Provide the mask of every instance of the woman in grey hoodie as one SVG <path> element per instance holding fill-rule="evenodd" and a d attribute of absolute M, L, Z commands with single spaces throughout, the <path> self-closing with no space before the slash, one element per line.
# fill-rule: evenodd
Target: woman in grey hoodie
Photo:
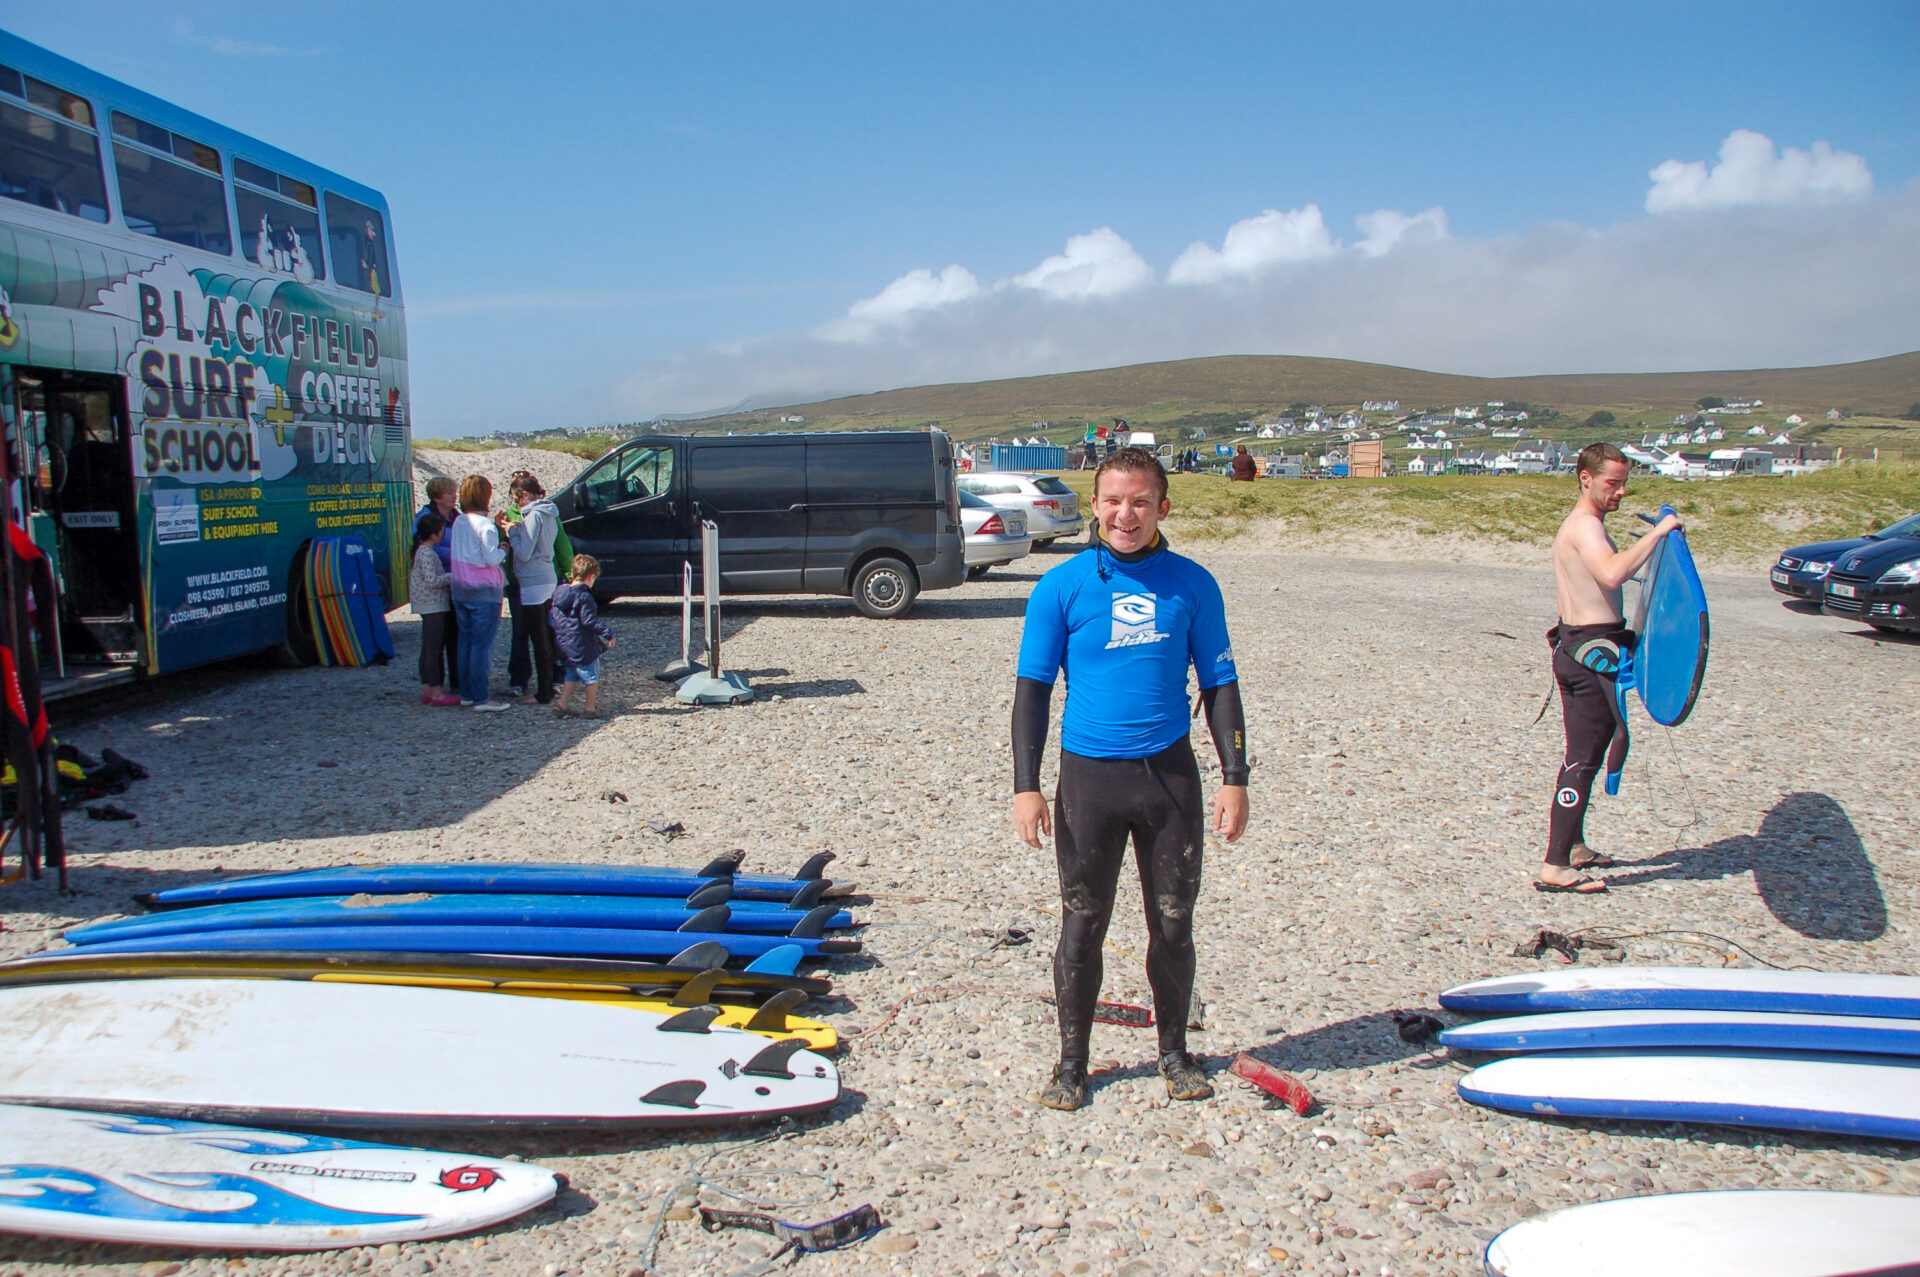
<path fill-rule="evenodd" d="M 520 703 L 550 703 L 555 693 L 553 676 L 554 648 L 548 613 L 557 584 L 553 546 L 560 527 L 556 504 L 547 499 L 540 481 L 529 473 L 516 476 L 511 493 L 522 519 L 508 528 L 513 564 L 513 575 L 521 604 L 517 618 L 530 639 L 538 686 L 520 697 Z"/>

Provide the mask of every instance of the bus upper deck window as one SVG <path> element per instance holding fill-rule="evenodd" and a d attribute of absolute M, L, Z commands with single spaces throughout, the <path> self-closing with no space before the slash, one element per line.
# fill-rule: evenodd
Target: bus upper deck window
<path fill-rule="evenodd" d="M 218 151 L 117 111 L 111 113 L 115 168 L 120 187 L 122 210 L 130 230 L 220 255 L 230 255 L 232 243 Z"/>
<path fill-rule="evenodd" d="M 233 161 L 235 202 L 240 221 L 241 255 L 267 273 L 289 275 L 306 282 L 325 278 L 325 265 L 321 247 L 320 224 L 312 187 L 236 156 Z"/>
<path fill-rule="evenodd" d="M 328 241 L 337 283 L 385 297 L 392 296 L 392 279 L 383 216 L 378 210 L 328 191 L 325 196 Z"/>
<path fill-rule="evenodd" d="M 6 67 L 0 67 L 0 91 L 23 105 L 0 97 L 0 196 L 100 223 L 109 220 L 98 138 L 93 131 L 93 110 L 86 100 Z"/>

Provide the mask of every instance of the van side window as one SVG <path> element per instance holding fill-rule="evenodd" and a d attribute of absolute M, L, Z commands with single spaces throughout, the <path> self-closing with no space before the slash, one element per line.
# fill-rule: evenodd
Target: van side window
<path fill-rule="evenodd" d="M 932 469 L 928 466 L 929 448 L 923 439 L 865 440 L 854 442 L 808 442 L 807 447 L 807 501 L 814 506 L 867 505 L 904 501 L 930 502 L 934 496 Z"/>
<path fill-rule="evenodd" d="M 105 224 L 109 218 L 92 107 L 84 99 L 23 75 L 10 67 L 0 68 L 0 144 L 0 196 Z"/>
<path fill-rule="evenodd" d="M 748 446 L 698 446 L 691 451 L 689 478 L 693 498 L 714 512 L 734 512 L 782 510 L 805 499 L 804 478 L 805 446 L 797 443 Z"/>
<path fill-rule="evenodd" d="M 671 489 L 674 470 L 674 452 L 670 445 L 627 449 L 604 459 L 581 480 L 585 507 L 603 508 L 664 494 Z"/>

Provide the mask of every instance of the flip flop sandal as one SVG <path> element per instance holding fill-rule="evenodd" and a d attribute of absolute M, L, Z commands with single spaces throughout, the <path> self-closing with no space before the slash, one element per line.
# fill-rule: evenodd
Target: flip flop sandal
<path fill-rule="evenodd" d="M 1595 868 L 1610 868 L 1618 866 L 1616 860 L 1608 855 L 1596 853 L 1589 859 L 1571 861 L 1571 867 L 1578 870 L 1583 870 Z"/>
<path fill-rule="evenodd" d="M 87 816 L 93 819 L 107 821 L 129 821 L 137 819 L 137 814 L 114 804 L 99 804 L 85 808 Z"/>
<path fill-rule="evenodd" d="M 1589 877 L 1583 877 L 1572 883 L 1566 884 L 1553 884 L 1537 879 L 1533 880 L 1533 886 L 1536 891 L 1541 893 L 1590 895 L 1603 893 L 1607 890 L 1606 881 Z"/>

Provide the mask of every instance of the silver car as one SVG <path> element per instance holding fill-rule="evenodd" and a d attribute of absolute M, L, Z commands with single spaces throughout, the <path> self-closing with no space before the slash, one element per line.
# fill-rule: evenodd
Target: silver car
<path fill-rule="evenodd" d="M 969 579 L 979 580 L 991 567 L 1014 561 L 1029 554 L 1033 543 L 1028 533 L 1025 515 L 1017 510 L 998 508 L 963 489 L 960 494 L 964 542 L 964 559 Z"/>
<path fill-rule="evenodd" d="M 1004 510 L 1011 509 L 1023 511 L 1036 547 L 1043 547 L 1060 537 L 1078 537 L 1086 530 L 1078 495 L 1058 478 L 1049 474 L 1005 472 L 987 472 L 960 476 L 958 482 L 961 488 Z"/>

